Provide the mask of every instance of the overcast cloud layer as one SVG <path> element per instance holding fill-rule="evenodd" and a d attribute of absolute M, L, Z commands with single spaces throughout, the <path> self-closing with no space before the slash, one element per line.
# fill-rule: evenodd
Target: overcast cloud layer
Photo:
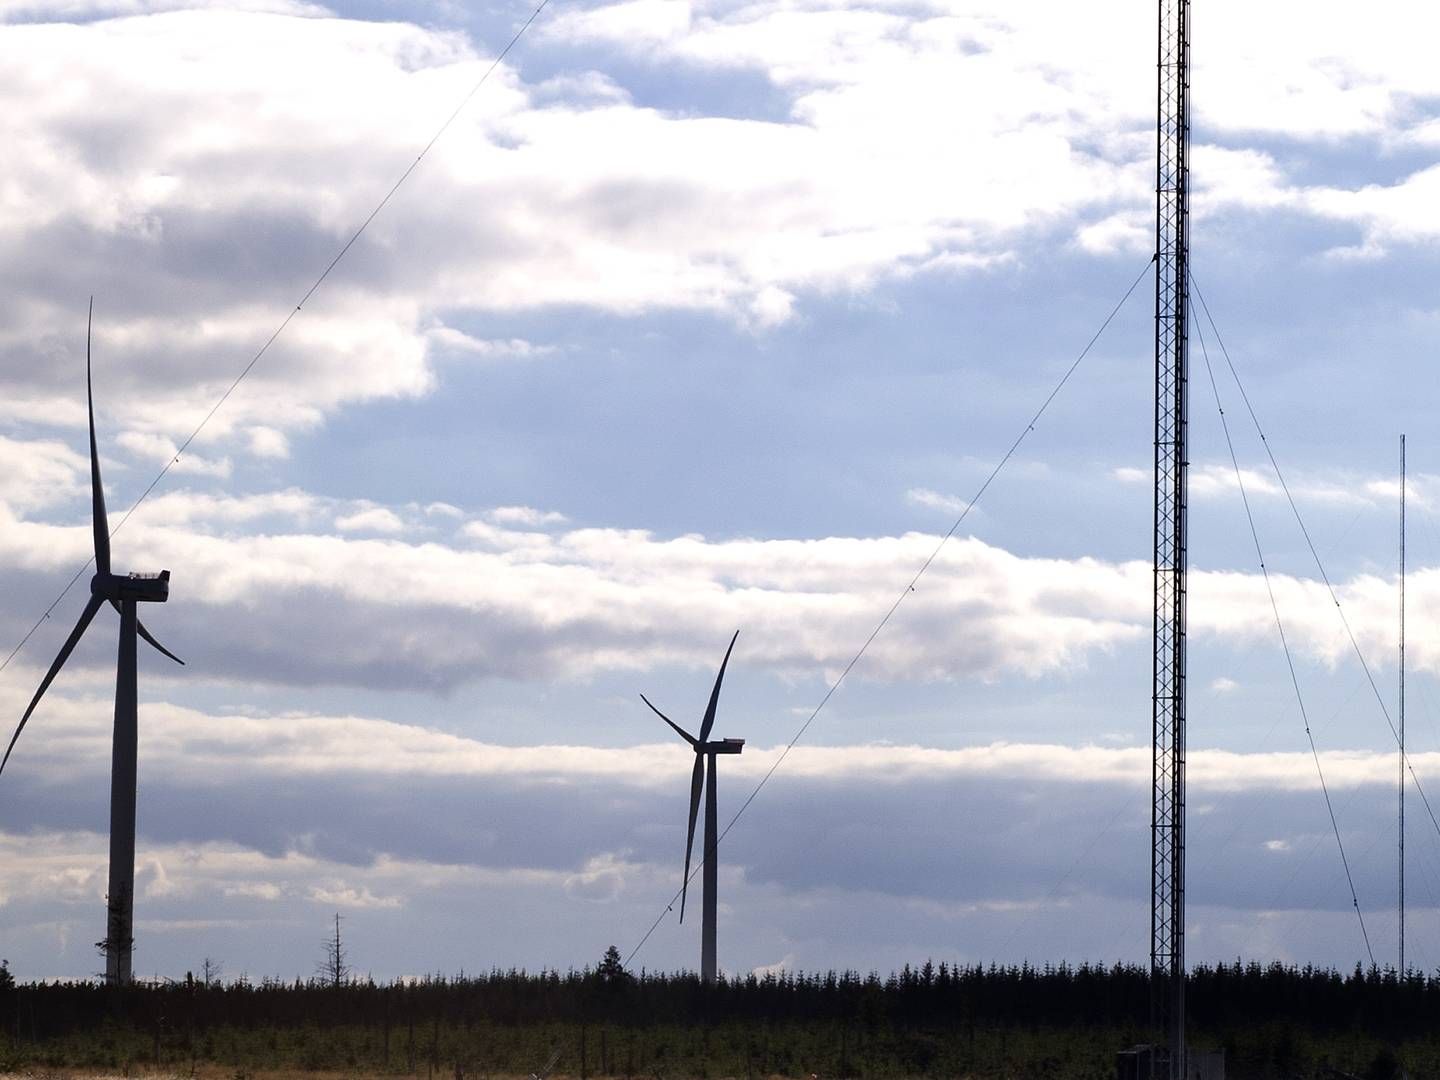
<path fill-rule="evenodd" d="M 206 939 L 277 971 L 327 907 L 347 911 L 359 936 L 398 913 L 423 914 L 448 890 L 520 909 L 510 924 L 483 918 L 465 937 L 464 965 L 566 963 L 570 932 L 527 955 L 515 936 L 543 938 L 558 906 L 573 905 L 571 928 L 628 946 L 678 883 L 685 761 L 683 746 L 503 748 L 362 718 L 205 716 L 157 706 L 147 713 L 142 883 L 155 955 L 176 957 Z M 930 954 L 975 960 L 1026 956 L 1033 940 L 1055 941 L 1067 955 L 1133 959 L 1136 945 L 1113 921 L 1130 910 L 1144 880 L 1143 812 L 1149 771 L 1147 750 L 996 744 L 957 752 L 894 745 L 795 750 L 761 814 L 787 823 L 783 835 L 738 830 L 726 850 L 727 923 L 733 923 L 732 963 L 757 966 L 783 958 L 763 952 L 783 940 L 793 965 L 874 964 L 873 941 L 845 939 L 880 905 L 935 913 L 937 920 L 916 942 Z M 1304 753 L 1241 755 L 1199 750 L 1192 759 L 1194 902 L 1222 913 L 1229 930 L 1198 945 L 1197 959 L 1227 957 L 1278 912 L 1290 921 L 1282 952 L 1346 963 L 1363 954 L 1358 929 L 1334 917 L 1350 913 L 1332 837 L 1317 824 L 1321 801 L 1315 762 Z M 85 961 L 68 946 L 103 887 L 102 800 L 75 794 L 103 790 L 106 727 L 85 705 L 58 708 L 11 797 L 27 805 L 35 823 L 27 836 L 10 835 L 2 888 L 22 932 L 11 945 L 26 964 L 43 965 L 61 940 L 66 965 Z M 1345 835 L 1376 936 L 1388 925 L 1383 871 L 1394 761 L 1391 755 L 1332 753 L 1322 757 L 1327 782 L 1348 824 Z M 754 746 L 721 775 L 731 800 L 752 788 L 782 748 Z M 687 937 L 670 928 L 650 964 L 685 964 Z M 1421 844 L 1415 875 L 1428 888 L 1440 866 Z M 754 900 L 764 915 L 742 931 L 734 915 Z M 383 938 L 366 943 L 379 966 L 398 949 Z M 1080 926 L 1069 922 L 1078 906 L 1113 913 Z M 824 922 L 808 926 L 800 911 L 826 908 Z M 1413 762 L 1428 773 L 1440 762 L 1427 753 Z"/>
<path fill-rule="evenodd" d="M 554 2 L 185 452 L 179 449 L 530 13 L 397 4 L 375 18 L 320 4 L 0 0 L 0 651 L 8 654 L 89 556 L 83 312 L 95 296 L 94 373 L 113 523 L 167 462 L 168 475 L 114 542 L 118 568 L 174 570 L 173 600 L 148 625 L 189 663 L 142 659 L 140 967 L 173 975 L 219 955 L 230 972 L 304 974 L 323 922 L 336 908 L 350 914 L 358 963 L 381 976 L 452 967 L 589 963 L 612 941 L 628 952 L 677 886 L 687 753 L 637 704 L 640 689 L 689 718 L 707 690 L 721 648 L 740 627 L 721 730 L 750 741 L 721 774 L 722 813 L 734 812 L 898 596 L 904 597 L 847 684 L 804 736 L 727 842 L 722 892 L 722 964 L 890 967 L 928 955 L 956 959 L 1144 956 L 1150 649 L 1150 359 L 1147 283 L 1127 306 L 913 592 L 902 592 L 1150 253 L 1154 21 L 1126 4 Z M 1230 352 L 1207 323 L 1195 331 L 1191 636 L 1193 925 L 1195 959 L 1241 954 L 1352 964 L 1364 950 L 1239 501 L 1242 481 L 1254 509 L 1326 781 L 1378 949 L 1389 950 L 1394 761 L 1395 435 L 1412 431 L 1409 661 L 1419 782 L 1440 771 L 1429 685 L 1440 663 L 1440 493 L 1426 435 L 1432 402 L 1440 14 L 1385 1 L 1311 5 L 1305 20 L 1225 0 L 1196 15 L 1195 261 Z M 23 976 L 88 974 L 99 935 L 114 621 L 103 615 L 34 721 L 0 784 L 0 954 Z M 79 609 L 85 576 L 0 676 L 0 716 L 18 716 Z M 1411 948 L 1422 961 L 1440 895 L 1440 841 L 1416 827 Z M 667 924 L 635 962 L 677 967 L 695 960 L 691 928 Z M 1201 328 L 1243 467 L 1237 479 L 1218 433 Z M 1227 371 L 1233 358 L 1268 436 L 1261 445 Z M 1266 446 L 1285 462 L 1300 532 Z"/>

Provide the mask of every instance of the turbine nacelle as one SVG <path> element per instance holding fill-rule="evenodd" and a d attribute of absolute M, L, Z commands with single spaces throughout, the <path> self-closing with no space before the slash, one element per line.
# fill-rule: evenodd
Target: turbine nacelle
<path fill-rule="evenodd" d="M 96 573 L 91 580 L 90 589 L 92 596 L 114 603 L 126 601 L 163 603 L 168 600 L 170 570 L 165 570 L 155 574 L 132 573 L 120 575 L 108 573 Z"/>
<path fill-rule="evenodd" d="M 697 742 L 693 745 L 696 755 L 719 754 L 738 754 L 742 752 L 745 740 L 741 739 L 726 738 L 718 741 Z"/>

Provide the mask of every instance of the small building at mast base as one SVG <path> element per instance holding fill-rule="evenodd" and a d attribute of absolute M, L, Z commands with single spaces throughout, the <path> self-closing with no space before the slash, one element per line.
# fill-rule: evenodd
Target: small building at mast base
<path fill-rule="evenodd" d="M 1118 1052 L 1116 1062 L 1116 1080 L 1169 1080 L 1169 1053 L 1166 1047 L 1149 1044 L 1141 1044 Z M 1191 1048 L 1187 1054 L 1185 1080 L 1225 1080 L 1225 1056 L 1223 1050 L 1199 1050 Z"/>

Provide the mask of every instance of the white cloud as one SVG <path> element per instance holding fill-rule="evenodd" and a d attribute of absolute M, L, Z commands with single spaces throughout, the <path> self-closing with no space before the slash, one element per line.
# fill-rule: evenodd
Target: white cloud
<path fill-rule="evenodd" d="M 912 488 L 906 491 L 906 500 L 915 505 L 939 511 L 952 517 L 957 516 L 967 508 L 966 501 L 956 496 L 943 494 L 926 488 Z"/>
<path fill-rule="evenodd" d="M 282 889 L 277 883 L 268 881 L 240 881 L 224 885 L 221 891 L 224 896 L 231 897 L 254 898 L 272 902 L 278 900 L 284 895 Z"/>
<path fill-rule="evenodd" d="M 249 451 L 259 458 L 284 459 L 289 457 L 290 451 L 288 438 L 284 433 L 272 427 L 257 425 L 249 428 Z"/>
<path fill-rule="evenodd" d="M 137 877 L 142 883 L 142 895 L 148 899 L 171 895 L 177 890 L 167 874 L 164 862 L 159 856 L 153 856 L 146 860 L 144 866 L 137 866 Z"/>
<path fill-rule="evenodd" d="M 772 963 L 759 965 L 752 968 L 752 974 L 759 978 L 763 978 L 768 975 L 779 975 L 794 969 L 797 961 L 794 952 L 786 954 L 779 960 Z"/>
<path fill-rule="evenodd" d="M 1152 27 L 1118 5 L 1031 4 L 1021 7 L 971 0 L 907 14 L 888 5 L 829 4 L 804 10 L 683 0 L 625 0 L 560 16 L 546 32 L 572 41 L 603 42 L 645 58 L 656 56 L 711 69 L 752 69 L 794 94 L 796 115 L 817 123 L 847 115 L 853 123 L 884 116 L 899 140 L 912 137 L 911 120 L 929 122 L 925 111 L 900 101 L 963 100 L 974 104 L 961 135 L 1006 155 L 1023 153 L 1024 141 L 1009 141 L 1008 109 L 1024 113 L 1027 134 L 1040 127 L 1074 145 L 1099 144 L 1101 157 L 1113 167 L 1105 194 L 1129 205 L 1074 224 L 1078 246 L 1097 253 L 1148 251 L 1151 240 L 1145 188 L 1153 72 L 1137 61 L 1153 52 Z M 1423 50 L 1400 44 L 1385 28 L 1402 24 L 1419 33 L 1414 6 L 1395 0 L 1380 3 L 1359 34 L 1350 10 L 1339 2 L 1310 6 L 1303 28 L 1276 11 L 1228 0 L 1198 14 L 1193 61 L 1198 125 L 1218 141 L 1194 146 L 1195 212 L 1200 218 L 1224 209 L 1269 210 L 1282 208 L 1356 224 L 1365 240 L 1351 250 L 1378 253 L 1394 242 L 1434 241 L 1440 234 L 1434 191 L 1440 169 L 1426 168 L 1396 181 L 1343 188 L 1297 182 L 1267 150 L 1232 144 L 1272 134 L 1303 143 L 1365 138 L 1390 146 L 1433 143 L 1439 123 L 1413 103 L 1440 93 L 1440 82 Z M 1440 31 L 1435 12 L 1418 16 L 1429 29 Z"/>
<path fill-rule="evenodd" d="M 45 508 L 88 491 L 88 460 L 61 443 L 50 441 L 39 442 L 14 440 L 0 435 L 0 501 L 21 512 Z"/>
<path fill-rule="evenodd" d="M 833 675 L 844 665 L 937 542 L 933 534 L 801 540 L 657 536 L 642 529 L 552 527 L 545 532 L 471 519 L 461 529 L 463 545 L 403 536 L 409 527 L 399 508 L 318 498 L 293 489 L 233 498 L 176 491 L 147 503 L 116 540 L 117 559 L 144 551 L 146 565 L 173 569 L 171 603 L 153 618 L 157 634 L 184 645 L 190 675 L 299 683 L 448 688 L 468 679 L 577 677 L 677 663 L 709 667 L 717 639 L 739 626 L 741 661 L 789 676 Z M 932 680 L 1070 675 L 1094 657 L 1145 640 L 1150 631 L 1150 568 L 1147 563 L 1017 556 L 974 538 L 958 537 L 948 544 L 856 670 L 861 678 Z M 1192 569 L 1190 633 L 1232 643 L 1273 641 L 1273 618 L 1262 580 L 1256 574 Z M 90 556 L 89 522 L 65 527 L 30 521 L 0 502 L 0 564 L 26 583 L 72 574 Z M 1271 578 L 1293 647 L 1329 665 L 1343 661 L 1350 651 L 1324 583 L 1272 571 Z M 1394 581 L 1362 574 L 1336 587 L 1362 646 L 1381 665 L 1391 652 Z M 1440 623 L 1423 612 L 1440 609 L 1440 570 L 1420 567 L 1408 577 L 1413 614 L 1408 645 L 1414 670 L 1440 670 Z M 542 521 L 556 512 L 501 507 L 501 515 Z M 23 631 L 17 611 L 8 616 L 17 638 Z M 34 648 L 51 647 L 42 633 Z"/>
<path fill-rule="evenodd" d="M 1272 472 L 1242 467 L 1238 481 L 1234 468 L 1222 464 L 1214 463 L 1193 465 L 1189 472 L 1189 494 L 1195 498 L 1214 498 L 1218 496 L 1238 497 L 1241 482 L 1247 495 L 1251 498 L 1264 497 L 1280 497 L 1283 493 Z"/>
<path fill-rule="evenodd" d="M 334 523 L 336 528 L 346 533 L 363 532 L 390 534 L 397 534 L 405 530 L 405 524 L 398 515 L 388 508 L 376 506 L 366 506 L 352 513 L 336 517 Z"/>
<path fill-rule="evenodd" d="M 846 85 L 824 95 L 799 94 L 789 122 L 662 112 L 633 104 L 591 73 L 529 87 L 503 67 L 414 176 L 409 197 L 396 200 L 206 430 L 214 441 L 240 434 L 249 453 L 274 454 L 280 445 L 254 428 L 290 432 L 349 402 L 424 394 L 433 387 L 432 350 L 528 358 L 544 349 L 521 339 L 482 340 L 438 322 L 438 312 L 582 305 L 623 313 L 675 307 L 721 313 L 761 328 L 789 319 L 803 293 L 847 291 L 930 266 L 979 266 L 1009 253 L 1012 237 L 1108 199 L 1126 169 L 1073 146 L 1069 107 L 1045 74 L 967 58 L 973 34 L 862 12 L 798 14 L 782 29 L 793 46 L 824 26 L 822 53 L 853 37 Z M 218 397 L 306 287 L 315 265 L 336 249 L 427 137 L 429 118 L 445 112 L 489 63 L 460 36 L 398 23 L 200 8 L 89 22 L 15 24 L 2 43 L 4 137 L 13 163 L 0 211 L 4 250 L 28 254 L 4 266 L 10 300 L 0 337 L 5 416 L 76 416 L 82 313 L 55 278 L 97 290 L 95 341 L 101 405 L 149 436 L 180 437 Z M 966 129 L 935 140 L 933 113 L 917 102 L 962 99 L 990 105 L 962 110 Z M 53 95 L 50 65 L 65 67 L 85 93 Z M 769 27 L 746 26 L 732 40 L 738 50 L 762 47 Z M 861 61 L 873 43 L 891 80 Z M 1026 90 L 1018 97 L 990 92 L 993 78 Z M 40 368 L 20 359 L 38 352 L 60 361 Z M 60 233 L 82 239 L 63 250 Z M 166 287 L 182 275 L 192 288 Z"/>
<path fill-rule="evenodd" d="M 889 4 L 832 3 L 800 9 L 700 0 L 622 0 L 604 6 L 559 15 L 544 32 L 573 41 L 603 41 L 642 56 L 659 56 L 706 67 L 758 69 L 783 86 L 846 87 L 903 63 L 912 54 L 906 46 L 966 45 L 969 62 L 1032 92 L 1032 98 L 1004 103 L 976 102 L 980 108 L 1023 108 L 1047 100 L 1022 78 L 1037 69 L 1049 72 L 1074 97 L 1074 110 L 1083 116 L 1104 103 L 1117 108 L 1120 120 L 1138 119 L 1154 106 L 1144 95 L 1154 77 L 1142 58 L 1153 55 L 1153 25 L 1120 4 L 1076 5 L 1053 2 L 1017 6 L 965 0 L 913 13 Z M 1206 129 L 1237 133 L 1275 133 L 1300 140 L 1386 134 L 1409 123 L 1426 133 L 1430 127 L 1405 108 L 1412 97 L 1434 92 L 1437 77 L 1417 39 L 1440 27 L 1440 17 L 1397 0 L 1382 0 L 1370 9 L 1374 17 L 1358 27 L 1348 6 L 1337 1 L 1311 5 L 1302 26 L 1280 9 L 1257 9 L 1241 0 L 1220 0 L 1196 14 L 1193 58 L 1197 108 Z M 1399 24 L 1412 31 L 1399 42 L 1392 29 Z"/>
<path fill-rule="evenodd" d="M 529 359 L 554 354 L 554 346 L 540 346 L 523 339 L 515 338 L 500 340 L 477 338 L 455 328 L 442 326 L 427 330 L 427 338 L 433 345 L 442 350 L 493 359 Z"/>
<path fill-rule="evenodd" d="M 312 886 L 309 891 L 309 898 L 312 902 L 327 906 L 349 908 L 398 908 L 402 906 L 402 899 L 397 896 L 377 896 L 367 887 L 356 888 L 337 883 L 329 887 L 321 886 Z"/>
<path fill-rule="evenodd" d="M 181 489 L 154 495 L 144 503 L 144 519 L 153 527 L 187 527 L 201 529 L 253 524 L 269 519 L 281 520 L 291 527 L 316 524 L 336 503 L 293 488 L 235 496 L 209 494 Z"/>
<path fill-rule="evenodd" d="M 495 882 L 506 875 L 477 867 L 449 867 L 385 857 L 364 869 L 293 851 L 274 856 L 228 843 L 204 842 L 189 844 L 142 844 L 137 851 L 137 884 L 142 884 L 147 902 L 164 899 L 194 903 L 198 900 L 218 898 L 274 904 L 295 897 L 314 904 L 355 908 L 398 908 L 415 895 L 444 881 Z M 0 833 L 0 851 L 6 855 L 0 869 L 0 885 L 13 903 L 70 904 L 92 902 L 99 911 L 103 903 L 107 855 L 104 836 L 75 831 L 28 834 Z M 531 880 L 547 877 L 559 886 L 565 875 L 522 871 Z"/>
<path fill-rule="evenodd" d="M 1098 255 L 1122 253 L 1135 254 L 1147 254 L 1153 246 L 1153 224 L 1142 211 L 1126 210 L 1118 212 L 1092 224 L 1084 225 L 1078 229 L 1076 239 L 1082 249 Z"/>
<path fill-rule="evenodd" d="M 282 14 L 318 16 L 327 13 L 323 7 L 291 0 L 0 0 L 0 22 L 25 21 L 62 21 L 131 16 L 209 8 Z"/>
<path fill-rule="evenodd" d="M 329 776 L 360 786 L 370 777 L 388 783 L 451 779 L 524 785 L 608 783 L 636 789 L 670 788 L 684 769 L 684 746 L 667 742 L 622 746 L 560 744 L 502 745 L 410 724 L 357 716 L 231 714 L 220 718 L 166 702 L 147 703 L 143 750 L 147 773 L 154 781 L 236 783 L 248 776 L 305 781 Z M 1145 788 L 1151 781 L 1151 747 L 999 742 L 953 749 L 910 744 L 798 745 L 786 755 L 783 769 L 789 781 L 893 787 L 930 781 L 1003 780 Z M 69 697 L 63 689 L 46 697 L 46 723 L 27 733 L 23 747 L 26 771 L 56 783 L 76 780 L 109 768 L 109 721 L 94 699 Z M 1196 797 L 1258 791 L 1319 791 L 1315 762 L 1309 752 L 1244 752 L 1198 747 L 1188 753 L 1189 782 Z M 1391 752 L 1331 750 L 1320 753 L 1327 784 L 1336 791 L 1393 783 L 1395 759 Z M 752 744 L 725 769 L 734 782 L 749 786 L 767 774 L 785 746 Z M 1412 766 L 1423 776 L 1440 769 L 1440 752 L 1411 753 Z M 612 868 L 611 861 L 587 868 L 597 874 Z"/>
<path fill-rule="evenodd" d="M 1290 493 L 1299 503 L 1355 509 L 1396 505 L 1399 495 L 1399 477 L 1366 476 L 1340 471 L 1321 473 L 1299 470 L 1286 478 Z M 1190 496 L 1195 499 L 1238 499 L 1241 482 L 1250 500 L 1285 499 L 1285 490 L 1269 465 L 1241 466 L 1238 480 L 1233 465 L 1220 462 L 1193 462 L 1189 471 Z M 1428 507 L 1433 504 L 1434 492 L 1440 489 L 1440 478 L 1429 474 L 1417 474 L 1407 478 L 1407 497 L 1415 506 Z M 1152 471 L 1130 466 L 1121 466 L 1112 470 L 1112 475 L 1122 483 L 1130 485 L 1152 483 Z"/>
<path fill-rule="evenodd" d="M 304 668 L 306 681 L 396 676 L 425 683 L 503 673 L 527 677 L 640 668 L 673 661 L 709 666 L 718 633 L 743 625 L 742 654 L 775 670 L 809 673 L 840 667 L 936 542 L 926 533 L 871 539 L 711 541 L 695 535 L 663 540 L 641 530 L 581 529 L 548 534 L 469 522 L 465 533 L 486 542 L 483 550 L 281 531 L 257 535 L 215 535 L 203 525 L 157 527 L 139 514 L 124 533 L 120 550 L 145 550 L 150 561 L 177 571 L 164 621 L 195 643 L 194 669 L 242 664 L 259 680 Z M 1082 666 L 1090 652 L 1137 639 L 1148 624 L 1148 569 L 1141 565 L 1017 558 L 974 539 L 953 541 L 906 604 L 905 615 L 877 640 L 861 673 L 889 678 L 995 677 L 1005 671 L 1036 675 Z M 63 570 L 84 561 L 89 545 L 88 526 L 65 529 L 0 519 L 0 558 L 18 568 Z M 393 510 L 371 506 L 340 517 L 336 527 L 394 535 L 404 524 Z M 242 604 L 247 632 L 231 632 L 235 619 L 215 620 L 204 610 Z M 206 503 L 176 496 L 169 507 L 197 515 Z M 372 604 L 408 615 L 380 619 L 364 612 Z M 297 650 L 294 643 L 322 639 L 324 650 Z"/>
<path fill-rule="evenodd" d="M 517 525 L 531 527 L 562 524 L 569 520 L 564 514 L 553 511 L 543 511 L 525 506 L 507 506 L 497 508 L 489 512 L 490 519 L 499 524 L 508 526 Z"/>
<path fill-rule="evenodd" d="M 759 329 L 791 319 L 809 295 L 864 291 L 880 280 L 1013 264 L 1035 239 L 1060 235 L 1098 254 L 1143 247 L 1151 182 L 1152 28 L 1122 4 L 1008 4 L 962 0 L 937 9 L 839 2 L 802 6 L 630 0 L 547 15 L 532 42 L 625 51 L 637 62 L 767 79 L 781 104 L 762 117 L 647 108 L 598 71 L 570 71 L 533 86 L 502 66 L 376 224 L 207 428 L 207 438 L 262 457 L 282 457 L 287 435 L 352 402 L 423 395 L 435 387 L 432 353 L 529 358 L 548 348 L 520 338 L 481 339 L 453 326 L 467 313 L 579 305 L 627 314 L 666 308 L 715 312 Z M 155 458 L 203 416 L 430 133 L 426 125 L 460 98 L 489 61 L 463 35 L 399 23 L 349 20 L 279 1 L 220 7 L 139 0 L 10 1 L 0 11 L 15 20 L 0 43 L 0 129 L 11 165 L 0 207 L 7 298 L 0 308 L 0 416 L 79 424 L 82 297 L 94 287 L 100 408 L 122 417 Z M 1396 0 L 1382 0 L 1360 28 L 1345 4 L 1311 5 L 1302 28 L 1281 14 L 1226 0 L 1196 18 L 1196 124 L 1216 138 L 1195 148 L 1197 214 L 1284 209 L 1354 226 L 1357 251 L 1440 239 L 1440 168 L 1348 187 L 1308 183 L 1253 139 L 1272 134 L 1324 146 L 1349 137 L 1400 147 L 1434 141 L 1436 122 L 1415 105 L 1440 91 L 1424 42 L 1440 16 Z M 226 462 L 185 456 L 180 467 L 218 473 Z M 52 94 L 55 68 L 72 73 L 75 93 Z M 1404 21 L 1405 42 L 1379 29 Z"/>
<path fill-rule="evenodd" d="M 627 872 L 630 868 L 622 857 L 612 853 L 606 853 L 589 859 L 582 870 L 567 877 L 564 886 L 567 893 L 575 898 L 594 903 L 613 903 L 621 897 L 625 889 Z"/>
<path fill-rule="evenodd" d="M 229 459 L 210 460 L 187 450 L 184 454 L 180 453 L 178 445 L 171 439 L 157 434 L 132 431 L 124 431 L 115 440 L 116 444 L 140 458 L 162 465 L 168 464 L 172 473 L 222 477 L 230 476 L 232 467 Z"/>

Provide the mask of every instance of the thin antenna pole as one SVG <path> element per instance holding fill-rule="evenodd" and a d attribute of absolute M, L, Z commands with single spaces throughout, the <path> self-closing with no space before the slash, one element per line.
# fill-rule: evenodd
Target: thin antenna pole
<path fill-rule="evenodd" d="M 1406 755 L 1405 734 L 1405 597 L 1406 562 L 1405 545 L 1406 533 L 1406 438 L 1403 432 L 1400 440 L 1401 462 L 1399 559 L 1399 592 L 1398 709 L 1399 765 L 1398 798 L 1398 956 L 1399 972 L 1402 979 L 1406 971 L 1405 948 L 1405 774 Z"/>

